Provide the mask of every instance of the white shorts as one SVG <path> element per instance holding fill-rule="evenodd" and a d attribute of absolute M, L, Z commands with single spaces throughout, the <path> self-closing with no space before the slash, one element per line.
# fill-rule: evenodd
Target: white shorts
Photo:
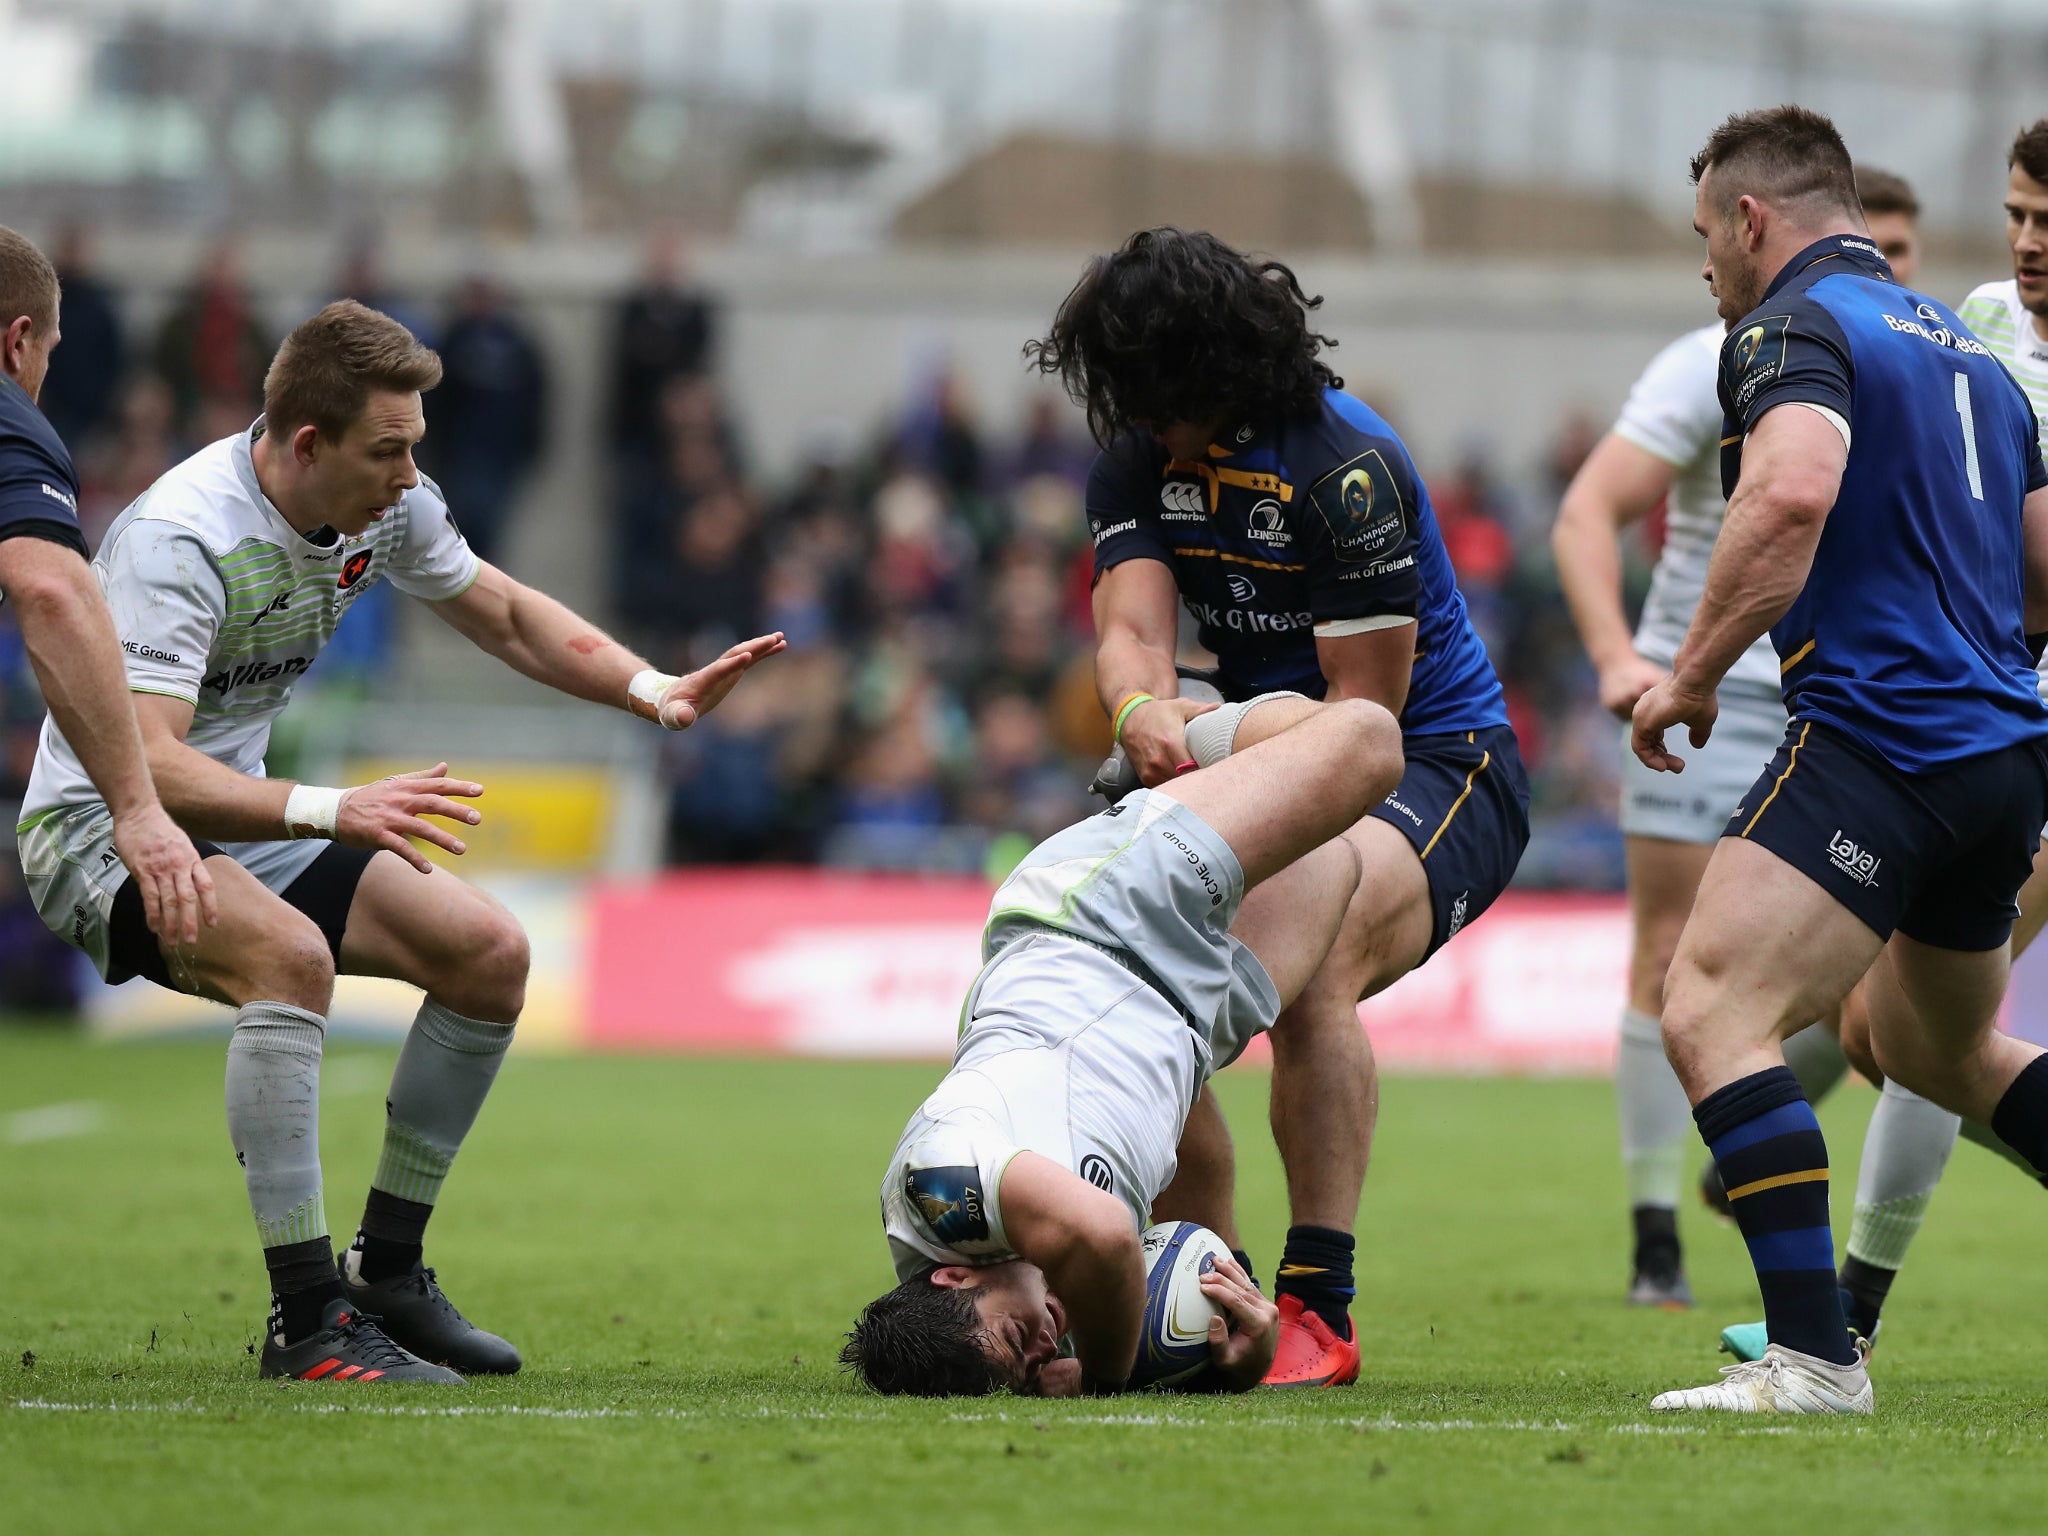
<path fill-rule="evenodd" d="M 1029 1150 L 1068 1169 L 1125 1203 L 1138 1229 L 1149 1224 L 1151 1203 L 1174 1177 L 1179 1136 L 1206 1074 L 1208 1052 L 1183 1014 L 1167 997 L 1095 946 L 1067 935 L 1045 931 L 1017 939 L 987 965 L 971 991 L 953 1069 L 912 1116 L 891 1158 L 881 1190 L 885 1229 L 900 1280 L 932 1264 L 996 1262 L 1014 1255 L 1001 1204 L 1001 1174 L 1018 1151 Z"/>
<path fill-rule="evenodd" d="M 87 955 L 104 978 L 109 966 L 109 928 L 114 898 L 129 876 L 113 847 L 111 812 L 101 803 L 55 808 L 18 831 L 19 853 L 31 898 L 46 927 Z M 283 892 L 330 845 L 322 839 L 216 844 L 273 892 Z"/>
<path fill-rule="evenodd" d="M 1704 749 L 1693 749 L 1682 726 L 1667 735 L 1667 742 L 1684 761 L 1683 773 L 1671 774 L 1650 769 L 1631 751 L 1629 727 L 1623 726 L 1620 825 L 1623 834 L 1706 846 L 1718 841 L 1742 798 L 1775 755 L 1787 728 L 1787 714 L 1777 697 L 1724 688 L 1713 733 Z"/>

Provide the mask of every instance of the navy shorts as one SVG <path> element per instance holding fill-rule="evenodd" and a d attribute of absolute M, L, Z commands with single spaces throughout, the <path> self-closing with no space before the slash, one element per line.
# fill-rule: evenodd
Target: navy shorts
<path fill-rule="evenodd" d="M 1965 952 L 1993 950 L 2005 944 L 2018 911 L 2016 894 L 2031 872 L 2048 814 L 2048 742 L 2021 743 L 1920 774 L 1905 774 L 1845 733 L 1820 722 L 1794 719 L 1780 748 L 1729 823 L 1726 834 L 1755 842 L 1790 863 L 1885 940 L 1896 930 L 1930 946 Z"/>
<path fill-rule="evenodd" d="M 1486 910 L 1509 883 L 1529 840 L 1529 784 L 1512 728 L 1501 726 L 1459 733 L 1404 738 L 1405 770 L 1397 790 L 1367 814 L 1391 824 L 1407 837 L 1423 862 L 1433 910 L 1433 928 L 1426 959 Z"/>
<path fill-rule="evenodd" d="M 321 929 L 336 965 L 340 963 L 343 938 L 357 885 L 375 853 L 331 843 L 279 894 L 291 906 L 310 918 Z M 109 963 L 105 979 L 115 985 L 139 975 L 167 989 L 182 990 L 171 977 L 156 936 L 150 932 L 138 882 L 130 878 L 117 889 L 109 917 Z M 228 856 L 217 844 L 195 839 L 195 848 L 203 858 Z"/>

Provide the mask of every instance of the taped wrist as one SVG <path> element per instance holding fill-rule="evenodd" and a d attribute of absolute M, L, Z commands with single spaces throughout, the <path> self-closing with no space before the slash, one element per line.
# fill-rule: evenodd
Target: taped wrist
<path fill-rule="evenodd" d="M 331 839 L 335 838 L 339 809 L 347 790 L 338 788 L 296 784 L 289 792 L 284 814 L 287 836 L 295 840 L 309 838 Z"/>
<path fill-rule="evenodd" d="M 1295 691 L 1281 690 L 1263 694 L 1239 703 L 1225 705 L 1190 720 L 1186 727 L 1185 738 L 1191 755 L 1200 766 L 1206 768 L 1230 755 L 1239 726 L 1247 713 L 1260 705 L 1277 699 L 1306 697 Z"/>
<path fill-rule="evenodd" d="M 649 667 L 639 672 L 630 680 L 627 690 L 627 706 L 632 713 L 660 723 L 660 705 L 663 694 L 680 678 Z"/>

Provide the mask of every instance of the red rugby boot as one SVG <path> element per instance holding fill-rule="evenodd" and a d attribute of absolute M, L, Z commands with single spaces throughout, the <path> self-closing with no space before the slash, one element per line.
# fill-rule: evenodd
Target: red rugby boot
<path fill-rule="evenodd" d="M 1339 1338 L 1317 1313 L 1305 1309 L 1299 1297 L 1283 1294 L 1278 1298 L 1280 1337 L 1274 1362 L 1262 1381 L 1262 1386 L 1288 1388 L 1319 1388 L 1349 1385 L 1357 1379 L 1361 1366 L 1354 1328 L 1347 1327 L 1350 1337 Z"/>

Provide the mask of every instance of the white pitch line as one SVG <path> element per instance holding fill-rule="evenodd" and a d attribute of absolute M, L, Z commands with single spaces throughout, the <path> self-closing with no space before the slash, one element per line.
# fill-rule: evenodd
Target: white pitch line
<path fill-rule="evenodd" d="M 23 1145 L 91 1134 L 103 1130 L 107 1117 L 106 1106 L 98 1101 L 67 1101 L 14 1112 L 0 1119 L 0 1139 L 11 1145 Z"/>
<path fill-rule="evenodd" d="M 1559 1433 L 1605 1433 L 1665 1436 L 1703 1433 L 1703 1424 L 1653 1424 L 1579 1425 L 1562 1421 L 1404 1420 L 1390 1418 L 1309 1420 L 1278 1416 L 1208 1417 L 1173 1413 L 1060 1415 L 1049 1419 L 1032 1413 L 987 1412 L 949 1412 L 948 1422 L 1191 1428 L 1326 1428 L 1397 1433 L 1524 1432 Z M 539 1405 L 427 1405 L 324 1402 L 289 1404 L 295 1412 L 383 1417 L 668 1420 L 697 1419 L 809 1420 L 874 1422 L 891 1420 L 894 1415 L 870 1410 L 776 1410 L 763 1406 L 708 1412 L 688 1409 L 568 1408 Z M 64 1402 L 37 1398 L 15 1400 L 12 1406 L 24 1411 L 194 1414 L 237 1412 L 240 1408 L 213 1408 L 187 1400 L 171 1403 Z M 1803 1432 L 1795 1426 L 1722 1423 L 1712 1426 L 1720 1432 L 1748 1435 L 1783 1435 Z M 1868 1426 L 1843 1426 L 1860 1435 L 1869 1433 Z"/>

